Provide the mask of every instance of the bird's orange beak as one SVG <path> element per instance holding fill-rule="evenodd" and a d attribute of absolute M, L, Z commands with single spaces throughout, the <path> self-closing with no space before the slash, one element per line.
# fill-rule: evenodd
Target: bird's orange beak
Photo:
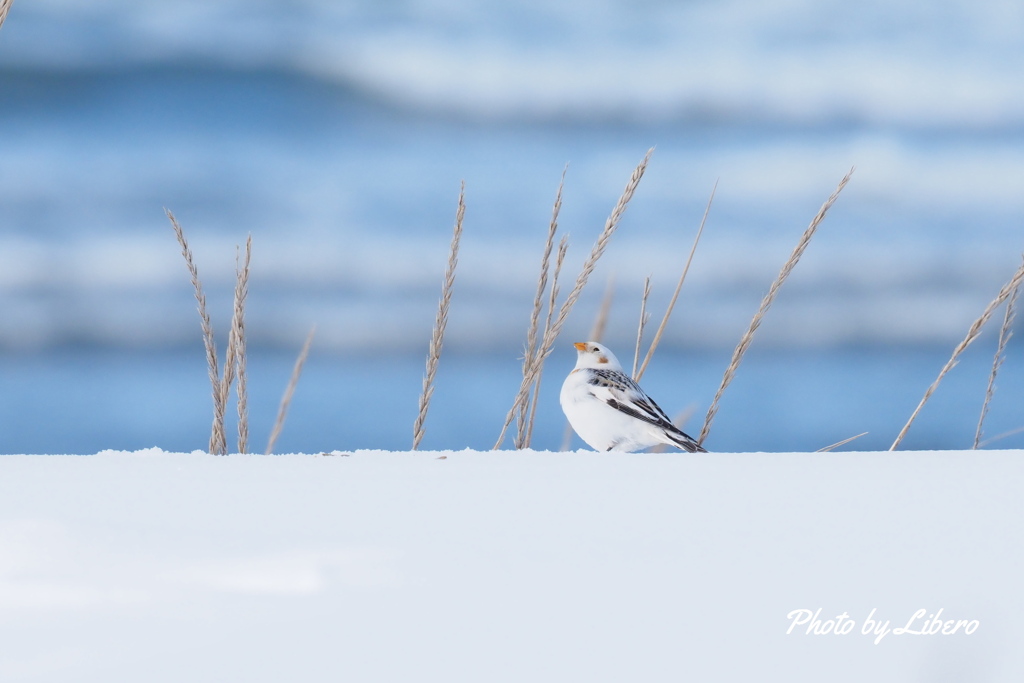
<path fill-rule="evenodd" d="M 584 342 L 576 342 L 578 343 L 574 343 L 574 347 L 579 351 L 586 351 L 586 343 Z"/>

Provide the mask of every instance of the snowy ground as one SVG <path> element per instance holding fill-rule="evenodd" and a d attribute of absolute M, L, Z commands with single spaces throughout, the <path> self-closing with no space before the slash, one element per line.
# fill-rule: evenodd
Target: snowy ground
<path fill-rule="evenodd" d="M 0 680 L 7 681 L 912 681 L 1019 681 L 1024 674 L 1021 518 L 1024 451 L 791 454 L 636 455 L 579 453 L 448 452 L 216 457 L 154 450 L 91 456 L 1 456 L 0 468 Z M 941 607 L 941 620 L 977 621 L 971 634 L 935 635 L 861 634 L 869 614 L 894 629 L 926 610 L 909 628 L 915 632 Z M 819 609 L 823 625 L 845 612 L 855 624 L 848 635 L 806 635 L 806 624 L 790 629 L 789 612 Z"/>

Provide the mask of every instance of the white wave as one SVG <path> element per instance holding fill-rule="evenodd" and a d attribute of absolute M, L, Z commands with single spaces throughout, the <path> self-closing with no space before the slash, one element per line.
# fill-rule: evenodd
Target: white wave
<path fill-rule="evenodd" d="M 863 245 L 856 247 L 828 236 L 825 227 L 787 284 L 758 338 L 775 345 L 826 345 L 846 343 L 945 343 L 957 340 L 1014 269 L 1015 256 L 994 246 L 979 245 L 954 251 Z M 255 344 L 296 345 L 314 323 L 319 327 L 318 344 L 336 348 L 415 349 L 429 336 L 446 256 L 445 246 L 367 238 L 359 243 L 257 239 L 250 288 L 248 330 Z M 1 344 L 18 347 L 85 341 L 111 345 L 146 346 L 190 343 L 198 338 L 198 324 L 187 272 L 171 240 L 120 239 L 52 248 L 0 241 L 0 294 L 7 312 L 0 333 Z M 721 235 L 709 236 L 699 252 L 667 338 L 671 343 L 720 347 L 734 344 L 790 250 L 789 242 L 745 243 Z M 449 343 L 493 347 L 520 345 L 536 279 L 539 244 L 469 244 L 461 254 L 448 335 Z M 614 277 L 617 290 L 610 337 L 620 342 L 632 336 L 642 277 L 653 273 L 652 311 L 665 306 L 686 251 L 682 244 L 666 250 L 658 241 L 614 242 L 570 322 L 570 334 L 586 334 L 608 277 Z M 202 240 L 200 268 L 216 330 L 225 331 L 231 308 L 234 243 Z M 563 276 L 563 297 L 574 279 L 589 242 L 575 243 Z"/>
<path fill-rule="evenodd" d="M 299 68 L 361 87 L 409 107 L 487 117 L 626 117 L 645 121 L 689 117 L 815 122 L 852 119 L 912 126 L 1009 126 L 1024 119 L 1024 94 L 1018 76 L 1024 53 L 1024 12 L 1019 4 L 1001 0 L 945 2 L 940 10 L 929 2 L 849 3 L 794 0 L 766 5 L 752 0 L 711 3 L 564 2 L 560 3 L 435 0 L 397 4 L 366 1 L 341 4 L 319 0 L 288 4 L 211 0 L 175 3 L 173 8 L 154 1 L 104 0 L 86 4 L 64 0 L 37 0 L 12 14 L 0 60 L 8 65 L 56 64 L 68 67 L 202 61 L 238 66 Z"/>

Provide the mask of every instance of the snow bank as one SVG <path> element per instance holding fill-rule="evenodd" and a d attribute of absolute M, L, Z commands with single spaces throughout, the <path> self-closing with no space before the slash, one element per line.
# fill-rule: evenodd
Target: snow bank
<path fill-rule="evenodd" d="M 972 680 L 1021 680 L 1024 594 L 1020 589 L 1023 451 L 681 455 L 455 451 L 407 453 L 361 451 L 314 455 L 212 457 L 150 450 L 79 456 L 1 456 L 0 470 L 0 679 L 7 681 L 283 681 L 553 681 L 930 680 L 940 673 Z M 952 635 L 914 633 L 961 621 Z"/>

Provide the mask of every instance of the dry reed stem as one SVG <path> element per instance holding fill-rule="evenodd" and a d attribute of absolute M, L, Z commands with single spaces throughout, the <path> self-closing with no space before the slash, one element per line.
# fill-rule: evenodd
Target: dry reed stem
<path fill-rule="evenodd" d="M 652 358 L 664 332 L 677 300 L 691 264 L 698 244 L 702 235 L 717 187 L 717 179 L 712 190 L 696 236 L 684 268 L 668 306 L 639 370 L 635 374 L 634 380 L 639 382 Z"/>
<path fill-rule="evenodd" d="M 1020 288 L 1016 287 L 1007 302 L 1002 325 L 1000 329 L 996 351 L 994 357 L 983 404 L 979 418 L 973 445 L 973 449 L 978 450 L 983 432 L 983 425 L 992 398 L 995 390 L 995 380 L 998 372 L 1005 359 L 1005 352 L 1006 346 L 1013 334 L 1012 328 L 1016 311 L 1015 306 Z"/>
<path fill-rule="evenodd" d="M 243 270 L 239 271 L 239 248 L 234 249 L 234 298 L 231 310 L 231 326 L 227 333 L 227 349 L 224 355 L 224 372 L 220 379 L 218 399 L 226 414 L 227 408 L 227 401 L 231 396 L 231 386 L 236 378 L 240 369 L 245 369 L 245 318 L 246 296 L 249 291 L 249 260 L 252 256 L 252 236 L 248 237 L 246 244 L 246 262 Z M 247 387 L 239 384 L 239 453 L 246 453 L 243 449 L 243 430 L 246 435 L 245 441 L 248 441 L 249 426 L 247 422 L 248 416 L 243 419 L 243 404 L 248 409 Z M 227 433 L 224 429 L 224 416 L 220 415 L 220 430 L 223 435 L 222 451 L 227 454 Z M 238 357 L 241 350 L 243 357 Z"/>
<path fill-rule="evenodd" d="M 537 355 L 538 362 L 532 365 L 530 377 L 524 377 L 493 450 L 500 448 L 508 429 L 518 410 L 528 399 L 531 386 L 535 378 L 540 372 L 546 359 L 550 355 L 555 340 L 559 335 L 569 314 L 574 306 L 595 267 L 597 262 L 604 252 L 610 239 L 618 226 L 619 222 L 643 175 L 654 149 L 650 148 L 634 171 L 616 205 L 607 220 L 604 228 L 583 266 L 574 286 L 560 308 L 558 316 L 542 340 L 540 349 Z"/>
<path fill-rule="evenodd" d="M 942 369 L 934 382 L 929 386 L 920 402 L 905 425 L 899 433 L 889 450 L 894 451 L 898 447 L 921 410 L 946 374 L 958 363 L 958 357 L 979 335 L 982 329 L 998 306 L 1008 299 L 1024 280 L 1024 263 L 1017 270 L 1013 276 L 1003 287 L 997 295 L 970 327 L 965 338 L 955 348 L 951 357 Z"/>
<path fill-rule="evenodd" d="M 602 340 L 607 327 L 607 323 L 614 296 L 614 277 L 609 277 L 604 295 L 592 328 L 588 337 L 588 341 L 600 342 Z"/>
<path fill-rule="evenodd" d="M 650 315 L 646 310 L 646 306 L 650 291 L 650 275 L 644 280 L 644 288 L 641 302 L 639 323 L 638 328 L 631 376 L 635 381 L 637 377 L 637 370 L 644 329 L 649 321 Z"/>
<path fill-rule="evenodd" d="M 654 149 L 651 148 L 636 168 L 612 212 L 607 220 L 603 231 L 594 246 L 579 275 L 573 288 L 559 311 L 559 315 L 552 327 L 553 337 L 548 341 L 553 342 L 560 332 L 565 321 L 579 297 L 598 261 L 603 254 L 610 239 L 616 230 L 621 219 L 639 183 L 642 178 Z"/>
<path fill-rule="evenodd" d="M 983 447 L 996 441 L 1024 432 L 1024 426 L 1022 426 L 996 435 L 985 440 L 980 443 L 978 447 Z"/>
<path fill-rule="evenodd" d="M 234 299 L 234 313 L 232 321 L 232 332 L 237 382 L 238 442 L 238 453 L 246 453 L 248 444 L 247 365 L 247 350 L 244 317 L 245 302 L 247 297 L 252 247 L 252 239 L 251 234 L 247 237 L 244 260 L 240 269 L 238 263 L 238 256 L 236 252 L 236 285 Z"/>
<path fill-rule="evenodd" d="M 833 444 L 817 450 L 816 452 L 831 452 L 836 448 L 840 447 L 857 439 L 863 436 L 868 434 L 870 432 L 864 432 L 859 434 L 840 441 Z"/>
<path fill-rule="evenodd" d="M 9 10 L 13 3 L 13 0 L 0 0 L 0 26 L 1 28 L 7 16 Z"/>
<path fill-rule="evenodd" d="M 564 429 L 562 442 L 559 449 L 559 452 L 567 452 L 571 446 L 572 440 L 572 436 L 574 432 L 571 425 L 567 421 Z"/>
<path fill-rule="evenodd" d="M 224 432 L 224 405 L 221 401 L 220 382 L 217 357 L 212 326 L 206 307 L 206 300 L 193 256 L 182 229 L 171 211 L 165 209 L 180 246 L 190 274 L 200 317 L 208 365 L 208 373 L 213 393 L 214 415 L 208 452 L 212 454 L 226 454 L 226 442 Z"/>
<path fill-rule="evenodd" d="M 424 434 L 424 425 L 434 387 L 433 384 L 440 358 L 454 284 L 460 239 L 462 234 L 465 209 L 464 197 L 465 183 L 463 182 L 460 187 L 456 220 L 438 310 L 428 351 L 423 387 L 419 402 L 419 411 L 413 427 L 413 439 L 412 450 L 417 450 Z"/>
<path fill-rule="evenodd" d="M 236 369 L 236 355 L 237 351 L 235 337 L 236 331 L 232 328 L 229 332 L 227 344 L 225 363 L 223 369 L 223 374 L 216 390 L 218 395 L 217 400 L 221 409 L 218 415 L 218 429 L 220 441 L 220 453 L 226 455 L 228 452 L 225 422 L 226 416 L 226 409 L 230 396 L 230 388 L 234 381 Z"/>
<path fill-rule="evenodd" d="M 527 335 L 527 346 L 524 354 L 522 371 L 524 377 L 529 376 L 532 363 L 534 363 L 537 349 L 537 335 L 544 302 L 544 295 L 547 289 L 550 260 L 558 225 L 558 217 L 561 207 L 564 182 L 568 166 L 567 164 L 563 171 L 556 195 L 541 263 L 541 268 Z M 520 408 L 518 415 L 518 441 L 526 440 L 527 422 L 527 407 L 524 403 Z M 548 318 L 550 321 L 550 308 Z"/>
<path fill-rule="evenodd" d="M 721 384 L 715 395 L 704 421 L 697 443 L 701 446 L 707 437 L 722 395 L 735 376 L 736 371 L 752 341 L 754 334 L 759 327 L 765 314 L 775 299 L 780 288 L 800 259 L 820 224 L 855 171 L 851 168 L 819 210 L 804 233 L 767 293 L 750 323 L 748 329 L 735 349 L 730 364 L 724 374 Z"/>
<path fill-rule="evenodd" d="M 556 259 L 556 265 L 551 284 L 547 315 L 544 330 L 544 336 L 548 334 L 551 327 L 554 308 L 559 291 L 558 281 L 568 248 L 568 238 L 564 236 L 560 242 Z M 517 448 L 528 448 L 532 440 L 532 435 L 540 389 L 543 367 L 537 370 L 533 384 L 533 394 L 525 436 L 518 439 Z"/>
<path fill-rule="evenodd" d="M 312 342 L 315 335 L 316 327 L 314 326 L 310 331 L 298 356 L 291 376 L 279 406 L 279 410 L 265 450 L 265 455 L 271 455 L 284 426 L 291 402 L 305 363 L 308 357 Z"/>

